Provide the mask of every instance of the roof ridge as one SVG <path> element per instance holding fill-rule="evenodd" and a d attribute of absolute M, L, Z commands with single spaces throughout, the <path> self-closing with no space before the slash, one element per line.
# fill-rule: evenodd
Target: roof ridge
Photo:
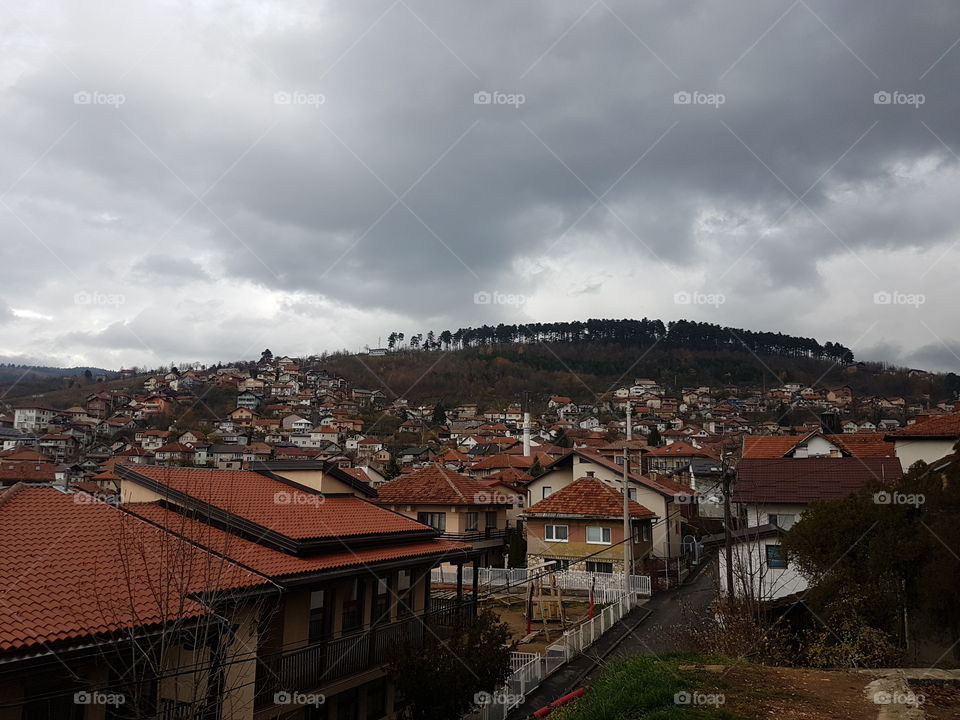
<path fill-rule="evenodd" d="M 434 465 L 439 471 L 449 486 L 453 489 L 456 494 L 460 496 L 463 500 L 467 499 L 460 488 L 456 486 L 447 475 L 446 469 L 439 465 Z"/>
<path fill-rule="evenodd" d="M 16 483 L 2 492 L 0 492 L 0 507 L 10 502 L 26 488 L 26 486 L 22 481 Z"/>

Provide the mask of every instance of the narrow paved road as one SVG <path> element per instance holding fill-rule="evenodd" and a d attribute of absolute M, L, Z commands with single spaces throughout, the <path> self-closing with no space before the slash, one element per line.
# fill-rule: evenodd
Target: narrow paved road
<path fill-rule="evenodd" d="M 580 656 L 555 672 L 533 691 L 527 694 L 525 702 L 509 714 L 509 720 L 518 720 L 532 716 L 533 712 L 574 689 L 589 683 L 594 673 L 599 672 L 599 667 L 594 667 L 595 663 L 609 651 L 609 658 L 632 656 L 639 654 L 657 654 L 683 648 L 676 630 L 693 618 L 704 615 L 714 597 L 714 572 L 712 563 L 708 563 L 681 587 L 659 593 L 626 616 Z"/>
<path fill-rule="evenodd" d="M 707 613 L 709 605 L 715 598 L 714 563 L 707 563 L 694 577 L 681 586 L 655 595 L 644 607 L 652 612 L 650 617 L 634 631 L 630 633 L 609 657 L 621 657 L 642 654 L 654 654 L 685 649 L 676 631 L 691 621 L 702 617 Z"/>

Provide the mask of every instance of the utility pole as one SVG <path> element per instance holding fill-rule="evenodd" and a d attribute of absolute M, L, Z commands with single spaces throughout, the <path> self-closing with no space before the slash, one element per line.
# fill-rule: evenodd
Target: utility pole
<path fill-rule="evenodd" d="M 523 452 L 523 457 L 530 457 L 531 453 L 531 418 L 529 404 L 529 391 L 524 391 L 522 395 L 523 428 L 522 432 Z"/>
<path fill-rule="evenodd" d="M 735 473 L 732 468 L 728 468 L 724 462 L 722 478 L 723 488 L 724 512 L 725 556 L 726 564 L 726 580 L 728 600 L 731 607 L 733 606 L 735 597 L 733 582 L 732 535 L 731 488 Z"/>
<path fill-rule="evenodd" d="M 632 550 L 633 536 L 629 505 L 629 455 L 628 448 L 624 447 L 623 452 L 623 486 L 622 490 L 623 496 L 624 570 L 624 591 L 626 595 L 628 609 L 633 607 L 630 584 L 632 571 Z"/>

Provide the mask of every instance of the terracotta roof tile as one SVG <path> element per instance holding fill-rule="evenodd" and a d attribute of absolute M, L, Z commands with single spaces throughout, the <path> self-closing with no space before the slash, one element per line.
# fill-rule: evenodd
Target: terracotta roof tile
<path fill-rule="evenodd" d="M 960 413 L 930 417 L 887 434 L 888 438 L 893 439 L 922 437 L 927 438 L 960 438 Z"/>
<path fill-rule="evenodd" d="M 587 517 L 623 517 L 623 494 L 597 478 L 589 477 L 582 477 L 555 493 L 529 507 L 524 514 L 531 515 L 581 515 Z M 631 517 L 656 517 L 655 513 L 634 500 L 628 500 Z"/>
<path fill-rule="evenodd" d="M 468 505 L 477 504 L 477 496 L 484 497 L 488 494 L 487 486 L 477 479 L 447 469 L 437 465 L 428 465 L 423 468 L 413 471 L 378 487 L 378 497 L 374 502 L 394 504 L 413 504 L 417 503 L 455 505 Z"/>
<path fill-rule="evenodd" d="M 652 450 L 648 453 L 648 457 L 675 456 L 707 457 L 711 457 L 710 453 L 703 449 L 697 448 L 690 444 L 682 441 L 675 442 Z"/>
<path fill-rule="evenodd" d="M 164 508 L 157 503 L 125 504 L 128 510 L 216 553 L 222 553 L 239 563 L 275 579 L 336 568 L 367 565 L 383 561 L 443 554 L 471 548 L 468 544 L 438 540 L 397 545 L 390 545 L 367 549 L 327 553 L 318 556 L 298 557 L 246 540 L 203 523 L 198 520 Z"/>
<path fill-rule="evenodd" d="M 895 458 L 818 457 L 814 458 L 743 459 L 737 466 L 737 473 L 733 489 L 733 501 L 752 503 L 802 503 L 843 498 L 873 483 L 895 483 L 903 475 L 899 460 Z"/>
<path fill-rule="evenodd" d="M 0 494 L 0 586 L 5 594 L 0 607 L 0 650 L 5 651 L 100 634 L 130 627 L 148 627 L 176 617 L 204 615 L 206 609 L 186 596 L 204 590 L 248 587 L 261 584 L 263 579 L 227 561 L 215 558 L 215 571 L 207 553 L 86 494 L 67 494 L 54 488 L 19 486 Z"/>
<path fill-rule="evenodd" d="M 327 538 L 402 532 L 423 531 L 426 527 L 415 521 L 379 507 L 352 495 L 323 495 L 299 490 L 293 486 L 251 471 L 244 471 L 128 466 L 120 474 L 128 471 L 190 496 L 195 500 L 215 506 L 270 530 L 295 539 Z"/>

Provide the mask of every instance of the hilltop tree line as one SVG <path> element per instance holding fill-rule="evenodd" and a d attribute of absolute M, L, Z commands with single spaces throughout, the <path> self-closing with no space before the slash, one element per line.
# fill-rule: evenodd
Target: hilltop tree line
<path fill-rule="evenodd" d="M 710 323 L 681 320 L 664 324 L 661 320 L 595 319 L 567 322 L 489 325 L 415 334 L 407 338 L 404 332 L 392 332 L 388 337 L 388 348 L 395 349 L 406 347 L 415 350 L 465 349 L 495 345 L 540 343 L 563 344 L 597 343 L 628 347 L 647 347 L 659 344 L 662 348 L 713 351 L 730 350 L 758 354 L 832 361 L 841 364 L 853 363 L 853 352 L 840 343 L 829 341 L 823 344 L 813 338 L 795 337 L 781 333 L 759 332 L 722 326 Z"/>

